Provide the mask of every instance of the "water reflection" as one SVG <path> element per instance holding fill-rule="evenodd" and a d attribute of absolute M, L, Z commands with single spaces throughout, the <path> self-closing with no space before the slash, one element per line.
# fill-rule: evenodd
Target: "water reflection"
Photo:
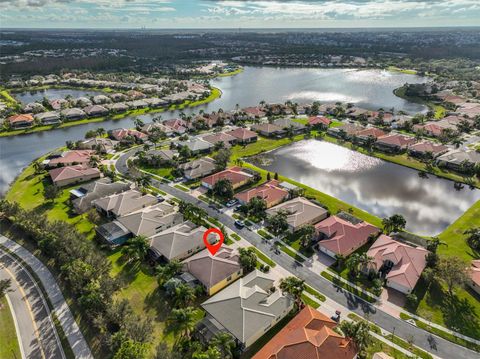
<path fill-rule="evenodd" d="M 453 182 L 432 176 L 427 179 L 420 178 L 417 171 L 362 154 L 334 144 L 315 140 L 307 140 L 284 147 L 265 155 L 267 161 L 261 167 L 273 172 L 277 172 L 381 217 L 388 216 L 398 212 L 407 218 L 407 229 L 421 235 L 435 235 L 441 232 L 480 198 L 480 191 L 466 188 L 460 191 L 455 190 Z"/>
<path fill-rule="evenodd" d="M 29 91 L 18 93 L 13 94 L 15 98 L 23 104 L 27 104 L 31 102 L 41 102 L 45 96 L 48 100 L 58 99 L 62 99 L 69 95 L 74 98 L 94 96 L 99 94 L 103 94 L 103 92 L 87 90 L 65 89 L 46 89 L 42 90 Z"/>

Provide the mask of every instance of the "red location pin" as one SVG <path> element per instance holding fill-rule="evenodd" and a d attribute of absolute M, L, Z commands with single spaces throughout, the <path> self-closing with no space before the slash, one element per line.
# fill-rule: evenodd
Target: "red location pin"
<path fill-rule="evenodd" d="M 215 255 L 219 248 L 220 248 L 224 241 L 224 236 L 222 232 L 219 229 L 215 228 L 210 228 L 204 233 L 203 238 L 204 243 L 209 251 L 212 255 Z M 208 241 L 208 237 L 211 233 L 215 233 L 219 236 L 219 240 L 216 244 L 212 244 Z"/>

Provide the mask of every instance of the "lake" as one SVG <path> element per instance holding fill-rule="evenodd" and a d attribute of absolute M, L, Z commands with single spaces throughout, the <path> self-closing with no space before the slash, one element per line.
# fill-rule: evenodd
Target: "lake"
<path fill-rule="evenodd" d="M 86 90 L 66 89 L 44 89 L 42 90 L 29 91 L 23 92 L 13 93 L 14 97 L 23 104 L 27 104 L 31 102 L 42 102 L 43 98 L 45 97 L 50 100 L 57 99 L 63 99 L 69 95 L 74 98 L 94 96 L 96 95 L 103 94 L 103 92 L 97 91 Z"/>
<path fill-rule="evenodd" d="M 236 76 L 213 79 L 211 83 L 222 90 L 222 96 L 213 102 L 190 109 L 184 109 L 185 113 L 197 113 L 202 109 L 209 112 L 222 108 L 226 110 L 234 109 L 237 104 L 242 107 L 257 105 L 262 100 L 270 102 L 284 102 L 289 99 L 301 103 L 311 102 L 316 100 L 326 102 L 337 101 L 346 101 L 353 102 L 360 106 L 375 110 L 381 107 L 388 109 L 393 108 L 411 113 L 425 111 L 425 106 L 406 101 L 394 95 L 392 91 L 405 83 L 424 83 L 427 79 L 419 76 L 379 70 L 331 69 L 253 67 L 246 67 L 244 71 Z M 47 152 L 64 145 L 65 141 L 82 139 L 87 131 L 101 127 L 107 130 L 122 127 L 133 127 L 133 118 L 128 117 L 118 120 L 87 124 L 67 128 L 35 133 L 27 135 L 0 138 L 0 193 L 5 192 L 9 184 L 22 169 L 36 158 Z M 73 91 L 81 91 L 75 97 L 85 93 L 80 90 L 53 90 L 47 90 L 48 96 L 64 97 Z M 178 110 L 160 114 L 165 120 L 179 115 Z M 152 113 L 138 116 L 147 122 L 159 114 Z M 33 97 L 27 98 L 24 93 L 23 101 L 31 101 Z M 40 100 L 47 93 L 41 93 Z M 87 93 L 95 94 L 94 90 Z"/>
<path fill-rule="evenodd" d="M 454 187 L 454 182 L 430 175 L 426 178 L 420 178 L 416 170 L 371 157 L 332 143 L 315 140 L 303 140 L 262 155 L 261 167 L 273 173 L 276 172 L 325 193 L 382 218 L 398 213 L 406 218 L 408 230 L 420 235 L 432 236 L 440 233 L 478 200 L 480 199 L 480 190 L 467 188 L 458 191 Z"/>

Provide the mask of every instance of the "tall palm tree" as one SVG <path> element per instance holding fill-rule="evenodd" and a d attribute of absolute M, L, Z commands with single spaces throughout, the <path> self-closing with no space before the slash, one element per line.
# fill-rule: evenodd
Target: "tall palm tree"
<path fill-rule="evenodd" d="M 351 338 L 359 352 L 360 351 L 364 350 L 369 344 L 371 340 L 370 331 L 370 327 L 367 321 L 363 320 L 358 321 L 344 321 L 340 324 L 340 328 L 346 337 Z"/>
<path fill-rule="evenodd" d="M 282 279 L 279 286 L 283 293 L 288 293 L 294 298 L 297 309 L 298 307 L 299 309 L 302 303 L 301 295 L 305 289 L 305 285 L 304 281 L 294 276 L 290 276 Z"/>
<path fill-rule="evenodd" d="M 432 237 L 431 239 L 427 240 L 427 247 L 426 245 L 427 250 L 428 250 L 433 253 L 436 253 L 439 246 L 442 245 L 448 246 L 448 244 L 446 242 L 442 241 L 437 237 Z"/>
<path fill-rule="evenodd" d="M 126 257 L 128 262 L 138 262 L 142 260 L 146 257 L 147 252 L 149 248 L 148 238 L 144 236 L 140 235 L 129 239 L 126 243 L 122 248 L 122 254 Z"/>
<path fill-rule="evenodd" d="M 192 307 L 186 307 L 188 308 L 174 309 L 172 310 L 167 320 L 168 325 L 172 328 L 175 333 L 179 334 L 183 338 L 190 338 L 190 336 L 195 327 L 197 320 L 197 310 Z"/>
<path fill-rule="evenodd" d="M 183 264 L 177 260 L 173 260 L 163 266 L 160 266 L 156 268 L 157 276 L 157 281 L 159 285 L 159 286 L 163 286 L 163 284 L 180 272 L 183 266 Z"/>
<path fill-rule="evenodd" d="M 186 307 L 192 304 L 193 302 L 196 298 L 194 291 L 191 287 L 184 284 L 180 285 L 175 288 L 175 292 L 174 305 L 177 307 Z"/>
<path fill-rule="evenodd" d="M 233 352 L 236 346 L 236 344 L 233 338 L 229 333 L 225 332 L 219 332 L 211 339 L 210 344 L 214 346 L 221 352 L 222 356 L 222 358 L 229 359 L 233 358 Z"/>
<path fill-rule="evenodd" d="M 357 253 L 352 253 L 354 254 L 350 255 L 346 261 L 346 266 L 348 269 L 351 276 L 356 277 L 358 273 L 358 268 L 360 261 L 360 255 Z"/>
<path fill-rule="evenodd" d="M 480 249 L 480 228 L 472 228 L 467 230 L 463 233 L 467 236 L 466 240 L 469 246 L 476 250 Z"/>

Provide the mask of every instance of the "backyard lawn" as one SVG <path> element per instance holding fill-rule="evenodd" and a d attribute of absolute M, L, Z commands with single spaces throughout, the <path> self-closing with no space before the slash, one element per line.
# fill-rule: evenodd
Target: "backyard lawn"
<path fill-rule="evenodd" d="M 15 327 L 12 315 L 9 306 L 5 297 L 0 300 L 0 358 L 21 358 L 19 344 L 17 339 Z"/>

